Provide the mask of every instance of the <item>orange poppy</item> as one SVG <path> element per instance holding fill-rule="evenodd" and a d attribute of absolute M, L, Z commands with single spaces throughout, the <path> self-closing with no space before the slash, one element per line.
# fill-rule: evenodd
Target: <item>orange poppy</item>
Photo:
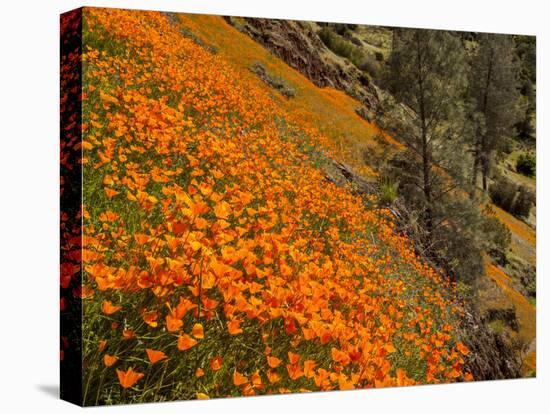
<path fill-rule="evenodd" d="M 133 386 L 137 381 L 144 377 L 144 374 L 135 371 L 130 367 L 127 371 L 117 370 L 116 371 L 120 384 L 124 388 L 129 388 Z"/>
<path fill-rule="evenodd" d="M 204 332 L 203 325 L 199 323 L 197 323 L 193 326 L 192 331 L 192 336 L 193 336 L 198 339 L 203 339 L 204 337 Z"/>
<path fill-rule="evenodd" d="M 119 306 L 113 305 L 111 301 L 105 300 L 102 304 L 102 310 L 106 315 L 110 315 L 115 313 L 122 308 Z"/>
<path fill-rule="evenodd" d="M 190 336 L 186 334 L 181 334 L 178 339 L 177 346 L 180 351 L 184 351 L 189 349 L 196 345 L 197 341 Z"/>
<path fill-rule="evenodd" d="M 248 383 L 248 381 L 247 377 L 241 374 L 237 371 L 235 370 L 233 374 L 233 381 L 234 385 L 239 386 Z"/>
<path fill-rule="evenodd" d="M 104 363 L 105 366 L 108 367 L 112 366 L 118 359 L 116 356 L 112 356 L 107 354 L 105 354 L 103 359 Z"/>
<path fill-rule="evenodd" d="M 221 356 L 216 356 L 210 360 L 210 366 L 213 371 L 217 371 L 221 369 L 222 367 L 223 361 Z"/>
<path fill-rule="evenodd" d="M 169 332 L 174 332 L 179 330 L 183 326 L 183 322 L 181 319 L 173 317 L 170 313 L 166 317 L 166 327 Z"/>
<path fill-rule="evenodd" d="M 280 365 L 281 361 L 279 358 L 268 356 L 267 359 L 268 365 L 272 368 L 276 368 Z"/>
<path fill-rule="evenodd" d="M 146 351 L 148 357 L 150 362 L 153 364 L 160 361 L 168 358 L 164 352 L 147 348 Z"/>

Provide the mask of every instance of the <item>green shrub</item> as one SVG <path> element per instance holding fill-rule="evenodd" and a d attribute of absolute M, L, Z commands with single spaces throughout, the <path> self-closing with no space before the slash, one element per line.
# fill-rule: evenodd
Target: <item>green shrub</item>
<path fill-rule="evenodd" d="M 361 63 L 358 67 L 362 70 L 369 74 L 372 78 L 376 79 L 380 79 L 382 71 L 382 66 L 378 61 L 367 55 L 363 59 Z"/>
<path fill-rule="evenodd" d="M 362 45 L 361 41 L 356 37 L 354 36 L 350 36 L 349 39 L 353 44 L 359 47 L 363 46 Z"/>
<path fill-rule="evenodd" d="M 527 218 L 529 215 L 531 207 L 535 204 L 535 194 L 524 186 L 519 186 L 513 183 L 508 179 L 502 176 L 499 176 L 489 189 L 489 194 L 494 204 L 517 217 L 522 218 Z"/>
<path fill-rule="evenodd" d="M 328 48 L 338 55 L 350 59 L 354 47 L 352 44 L 335 33 L 328 27 L 323 27 L 319 33 L 319 37 Z"/>
<path fill-rule="evenodd" d="M 515 147 L 515 141 L 513 138 L 509 137 L 503 137 L 501 145 L 501 150 L 504 155 L 508 155 L 512 153 L 514 151 Z"/>
<path fill-rule="evenodd" d="M 328 27 L 323 27 L 318 34 L 320 38 L 327 47 L 336 54 L 347 59 L 355 66 L 361 70 L 366 72 L 374 78 L 378 78 L 380 76 L 381 68 L 381 64 L 377 56 L 372 56 L 364 51 L 360 46 L 357 46 Z"/>
<path fill-rule="evenodd" d="M 506 254 L 511 242 L 511 233 L 509 229 L 494 215 L 494 211 L 489 207 L 485 211 L 483 217 L 482 215 L 481 229 L 488 253 L 500 264 L 504 266 L 508 260 Z"/>
<path fill-rule="evenodd" d="M 392 178 L 386 178 L 381 182 L 379 191 L 380 193 L 379 197 L 382 204 L 391 204 L 397 199 L 398 195 L 398 188 L 397 184 Z"/>
<path fill-rule="evenodd" d="M 506 211 L 512 212 L 515 198 L 518 190 L 518 186 L 509 180 L 502 176 L 498 176 L 495 181 L 489 188 L 489 194 L 494 204 L 495 204 Z"/>
<path fill-rule="evenodd" d="M 332 23 L 334 24 L 329 24 L 330 27 L 337 33 L 342 36 L 350 36 L 353 31 L 357 28 L 357 24 Z"/>
<path fill-rule="evenodd" d="M 361 48 L 355 47 L 353 47 L 350 55 L 349 60 L 357 67 L 361 69 L 366 62 L 368 58 L 368 57 Z"/>
<path fill-rule="evenodd" d="M 520 186 L 519 191 L 515 200 L 513 207 L 512 214 L 518 217 L 524 218 L 528 217 L 532 206 L 535 202 L 535 195 L 524 186 Z"/>
<path fill-rule="evenodd" d="M 517 158 L 516 164 L 516 170 L 517 172 L 526 176 L 531 177 L 535 176 L 536 172 L 536 161 L 535 157 L 530 154 L 524 153 Z"/>

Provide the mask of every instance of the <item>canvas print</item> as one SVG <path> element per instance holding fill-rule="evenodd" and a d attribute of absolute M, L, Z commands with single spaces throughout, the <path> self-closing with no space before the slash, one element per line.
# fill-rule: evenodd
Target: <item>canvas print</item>
<path fill-rule="evenodd" d="M 85 7 L 61 15 L 60 109 L 61 179 L 61 398 L 86 406 L 421 385 L 531 377 L 536 375 L 536 44 L 534 36 L 467 32 Z"/>

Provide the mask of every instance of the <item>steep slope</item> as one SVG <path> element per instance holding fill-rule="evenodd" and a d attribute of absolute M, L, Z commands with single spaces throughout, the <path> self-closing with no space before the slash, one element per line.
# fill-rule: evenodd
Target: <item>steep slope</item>
<path fill-rule="evenodd" d="M 533 375 L 536 371 L 536 308 L 527 298 L 523 288 L 521 279 L 526 277 L 533 272 L 524 265 L 536 267 L 536 233 L 534 229 L 496 206 L 492 206 L 499 220 L 506 225 L 512 234 L 511 252 L 520 263 L 519 269 L 507 269 L 499 266 L 488 259 L 486 269 L 487 279 L 483 285 L 482 294 L 484 298 L 484 309 L 494 311 L 512 309 L 517 319 L 517 327 L 512 328 L 508 325 L 504 325 L 505 331 L 515 339 L 522 350 L 523 362 L 522 370 L 525 375 Z M 493 290 L 495 284 L 498 290 Z"/>
<path fill-rule="evenodd" d="M 378 90 L 374 85 L 362 86 L 353 70 L 347 70 L 343 84 L 331 81 L 331 76 L 338 76 L 338 72 L 332 69 L 337 66 L 348 68 L 350 63 L 335 63 L 334 57 L 319 40 L 317 34 L 312 33 L 313 22 L 295 22 L 249 18 L 229 18 L 230 22 L 241 31 L 257 41 L 305 75 L 310 77 L 318 85 L 323 86 L 329 84 L 350 95 L 354 95 L 353 91 L 361 91 L 358 98 L 368 105 L 376 101 L 362 99 L 363 94 L 371 95 L 369 88 L 376 92 L 376 97 L 385 91 Z M 535 231 L 523 222 L 512 216 L 496 206 L 492 206 L 497 218 L 509 229 L 512 235 L 511 253 L 520 260 L 520 269 L 500 268 L 488 259 L 486 270 L 487 276 L 481 281 L 482 295 L 485 299 L 492 296 L 492 300 L 483 301 L 483 308 L 490 317 L 511 309 L 517 313 L 519 333 L 505 325 L 505 331 L 514 338 L 528 344 L 533 350 L 535 342 L 535 307 L 528 301 L 516 282 L 506 272 L 518 274 L 522 277 L 527 273 L 521 266 L 536 267 Z M 370 170 L 372 176 L 376 175 L 378 165 L 383 163 L 382 159 L 388 159 L 399 145 L 386 134 L 379 132 L 386 140 L 377 140 L 363 152 L 364 156 L 360 159 L 349 154 L 354 161 L 353 166 L 360 171 Z M 372 53 L 378 52 L 387 56 L 391 41 L 391 29 L 366 26 L 359 26 L 353 34 L 362 47 Z M 346 142 L 353 151 L 362 151 L 363 147 L 354 142 L 358 137 L 362 138 L 360 134 L 351 134 Z M 531 373 L 535 370 L 533 354 L 528 352 L 524 372 Z M 316 72 L 311 74 L 311 68 L 300 59 L 295 60 L 294 56 L 312 56 Z M 531 189 L 535 181 L 506 170 L 506 174 L 511 174 Z M 198 20 L 203 25 L 209 25 L 201 16 L 189 16 L 186 24 L 192 25 Z M 202 34 L 216 45 L 221 37 L 209 31 Z M 348 96 L 345 110 L 356 109 L 360 104 Z M 266 57 L 252 48 L 247 45 L 248 53 L 262 60 Z M 286 79 L 292 79 L 292 74 L 282 68 L 276 72 Z M 347 161 L 345 154 L 336 153 L 335 157 Z M 231 59 L 237 60 L 237 54 L 230 53 Z M 503 284 L 501 275 L 505 275 L 507 282 Z M 312 105 L 311 112 L 316 112 L 316 108 Z M 368 121 L 358 121 L 371 126 Z M 202 26 L 195 26 L 197 31 Z"/>
<path fill-rule="evenodd" d="M 227 23 L 221 24 L 218 16 L 182 14 L 178 16 L 179 22 L 184 31 L 193 33 L 205 43 L 214 46 L 219 54 L 223 56 L 234 65 L 242 70 L 249 71 L 256 63 L 261 62 L 271 76 L 283 78 L 296 92 L 296 97 L 287 100 L 279 94 L 270 91 L 277 104 L 298 122 L 306 121 L 311 125 L 315 125 L 319 132 L 326 137 L 325 147 L 329 147 L 335 158 L 347 162 L 368 178 L 377 175 L 370 160 L 376 160 L 388 155 L 397 148 L 401 148 L 401 144 L 378 128 L 374 123 L 365 122 L 356 112 L 359 102 L 340 90 L 329 87 L 318 88 L 314 82 L 251 39 Z"/>
<path fill-rule="evenodd" d="M 84 22 L 83 165 L 85 183 L 83 212 L 84 312 L 84 403 L 140 402 L 184 398 L 199 398 L 462 381 L 473 378 L 463 367 L 469 351 L 461 342 L 456 327 L 463 311 L 452 288 L 416 256 L 410 242 L 397 232 L 386 211 L 371 206 L 345 186 L 338 186 L 326 180 L 324 167 L 334 158 L 347 160 L 366 175 L 375 174 L 356 153 L 384 150 L 390 138 L 354 113 L 355 101 L 339 91 L 319 88 L 218 17 L 85 8 Z M 284 77 L 297 92 L 294 98 L 285 98 L 248 69 L 259 60 L 270 74 Z"/>
<path fill-rule="evenodd" d="M 334 54 L 321 40 L 316 33 L 319 29 L 318 24 L 311 22 L 255 18 L 245 18 L 227 17 L 227 21 L 242 32 L 249 36 L 279 57 L 290 66 L 304 75 L 319 87 L 330 87 L 344 91 L 358 100 L 371 110 L 375 110 L 379 102 L 379 98 L 376 88 L 364 74 L 350 62 Z"/>

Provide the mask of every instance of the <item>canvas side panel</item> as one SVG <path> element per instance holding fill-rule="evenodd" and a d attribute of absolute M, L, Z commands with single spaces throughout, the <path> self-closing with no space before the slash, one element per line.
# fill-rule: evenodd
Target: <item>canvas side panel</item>
<path fill-rule="evenodd" d="M 81 201 L 82 187 L 82 134 L 81 122 L 82 118 L 81 101 L 82 79 L 82 8 L 61 15 L 60 24 L 60 192 L 60 276 L 60 294 L 61 298 L 60 313 L 61 350 L 60 355 L 60 395 L 62 399 L 82 406 L 82 291 L 81 287 L 82 275 L 81 259 L 82 237 L 81 219 L 82 205 Z"/>

